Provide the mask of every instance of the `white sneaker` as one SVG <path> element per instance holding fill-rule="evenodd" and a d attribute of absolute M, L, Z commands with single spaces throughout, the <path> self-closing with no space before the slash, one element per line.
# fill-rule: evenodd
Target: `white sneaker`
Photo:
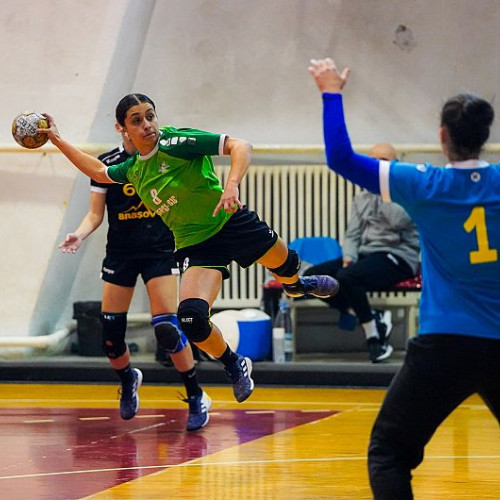
<path fill-rule="evenodd" d="M 381 343 L 386 343 L 392 331 L 393 326 L 392 319 L 392 314 L 390 310 L 380 311 L 373 311 L 376 324 L 377 330 Z"/>

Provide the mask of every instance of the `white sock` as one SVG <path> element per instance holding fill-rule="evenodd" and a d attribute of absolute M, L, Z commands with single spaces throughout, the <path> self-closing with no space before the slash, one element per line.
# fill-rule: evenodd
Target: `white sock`
<path fill-rule="evenodd" d="M 365 333 L 366 339 L 369 339 L 373 337 L 377 338 L 379 337 L 377 329 L 375 320 L 373 319 L 370 321 L 365 323 L 361 323 Z"/>

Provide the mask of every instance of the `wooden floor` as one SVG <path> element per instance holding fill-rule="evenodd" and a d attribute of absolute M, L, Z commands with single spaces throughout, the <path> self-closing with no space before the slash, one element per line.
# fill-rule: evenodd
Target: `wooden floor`
<path fill-rule="evenodd" d="M 193 434 L 185 431 L 186 405 L 178 399 L 178 387 L 142 386 L 141 391 L 141 410 L 134 420 L 123 422 L 117 415 L 116 387 L 109 385 L 68 385 L 2 384 L 0 406 L 0 496 L 1 500 L 118 499 L 261 500 L 354 499 L 371 499 L 366 470 L 366 451 L 370 429 L 384 394 L 382 390 L 257 388 L 250 400 L 242 404 L 233 403 L 231 389 L 224 387 L 207 387 L 214 403 L 209 426 Z M 427 447 L 425 463 L 414 474 L 415 499 L 500 499 L 500 434 L 498 425 L 479 398 L 471 398 L 448 418 Z"/>

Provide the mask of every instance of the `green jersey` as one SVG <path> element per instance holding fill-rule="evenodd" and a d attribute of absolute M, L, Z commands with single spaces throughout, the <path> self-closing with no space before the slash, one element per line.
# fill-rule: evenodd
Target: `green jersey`
<path fill-rule="evenodd" d="M 107 174 L 111 180 L 120 183 L 131 183 L 147 207 L 158 214 L 173 233 L 177 249 L 203 242 L 218 232 L 230 217 L 224 210 L 220 210 L 216 217 L 211 216 L 219 201 L 223 190 L 219 180 L 215 173 L 211 156 L 222 154 L 226 136 L 193 129 L 167 127 L 160 129 L 160 137 L 157 145 L 146 157 L 137 153 L 123 163 L 108 167 Z"/>

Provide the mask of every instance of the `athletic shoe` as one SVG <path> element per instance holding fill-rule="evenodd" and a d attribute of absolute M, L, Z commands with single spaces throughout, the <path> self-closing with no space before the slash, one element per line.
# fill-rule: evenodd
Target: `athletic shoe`
<path fill-rule="evenodd" d="M 373 313 L 376 324 L 377 331 L 380 339 L 382 343 L 386 343 L 392 331 L 393 324 L 392 323 L 392 313 L 388 310 L 382 311 L 375 310 Z"/>
<path fill-rule="evenodd" d="M 392 346 L 386 343 L 382 343 L 377 337 L 372 337 L 367 340 L 370 359 L 371 363 L 377 363 L 386 359 L 389 358 L 393 351 Z"/>
<path fill-rule="evenodd" d="M 325 275 L 312 275 L 310 276 L 303 276 L 299 277 L 298 282 L 291 284 L 283 284 L 283 290 L 289 297 L 296 298 L 307 296 L 313 296 L 319 298 L 327 298 L 336 295 L 339 289 L 339 284 L 337 280 L 332 277 Z"/>
<path fill-rule="evenodd" d="M 189 404 L 189 411 L 187 425 L 187 431 L 194 431 L 202 428 L 208 424 L 209 420 L 209 413 L 212 403 L 211 399 L 203 390 L 200 396 L 191 396 L 182 400 Z"/>
<path fill-rule="evenodd" d="M 233 385 L 233 392 L 236 400 L 241 403 L 247 399 L 252 394 L 254 387 L 254 382 L 251 377 L 252 367 L 252 362 L 248 357 L 244 357 L 238 354 L 238 359 L 231 365 L 224 368 Z"/>
<path fill-rule="evenodd" d="M 120 397 L 120 415 L 122 419 L 127 420 L 132 419 L 136 414 L 139 408 L 139 399 L 138 390 L 142 383 L 143 377 L 142 373 L 138 368 L 133 368 L 134 380 L 131 382 L 123 384 L 119 391 Z"/>

